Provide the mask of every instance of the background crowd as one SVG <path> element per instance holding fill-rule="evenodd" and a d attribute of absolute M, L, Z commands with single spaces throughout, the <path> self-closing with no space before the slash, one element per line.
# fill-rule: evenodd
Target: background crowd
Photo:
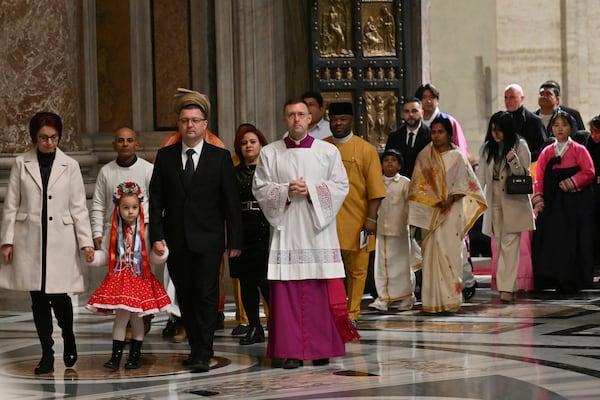
<path fill-rule="evenodd" d="M 77 360 L 70 293 L 83 291 L 82 255 L 88 265 L 107 268 L 107 275 L 87 305 L 92 311 L 115 313 L 112 356 L 104 367 L 118 371 L 129 324 L 131 349 L 125 368 L 139 368 L 144 330 L 143 317 L 167 310 L 174 314 L 163 336 L 173 338 L 177 325 L 190 345 L 190 356 L 181 362 L 193 372 L 209 371 L 215 330 L 222 328 L 224 253 L 236 286 L 238 325 L 232 334 L 241 335 L 240 346 L 266 341 L 259 313 L 261 296 L 268 319 L 267 357 L 287 369 L 299 368 L 307 359 L 319 366 L 345 354 L 344 343 L 357 339 L 362 301 L 371 257 L 377 295 L 368 308 L 379 311 L 410 310 L 420 298 L 423 313 L 455 313 L 476 291 L 469 251 L 474 251 L 473 228 L 479 220 L 482 233 L 490 238 L 493 269 L 492 284 L 503 303 L 514 303 L 520 290 L 551 291 L 562 295 L 590 288 L 599 265 L 600 197 L 600 115 L 591 119 L 588 132 L 578 111 L 560 104 L 560 84 L 548 80 L 539 87 L 538 111 L 525 109 L 523 89 L 513 82 L 504 91 L 505 109 L 492 114 L 476 161 L 468 147 L 459 121 L 439 109 L 440 93 L 433 84 L 422 84 L 402 106 L 403 126 L 390 134 L 383 155 L 353 132 L 354 112 L 352 103 L 334 102 L 326 110 L 321 93 L 307 92 L 283 105 L 283 121 L 287 129 L 282 139 L 269 144 L 258 127 L 244 122 L 235 133 L 235 157 L 212 139 L 208 126 L 210 103 L 205 94 L 181 89 L 174 100 L 178 130 L 159 151 L 154 164 L 137 158 L 137 134 L 127 127 L 116 131 L 113 146 L 118 156 L 99 171 L 90 220 L 79 165 L 59 149 L 63 122 L 58 115 L 44 111 L 30 119 L 31 150 L 17 157 L 10 176 L 2 221 L 0 287 L 30 292 L 35 326 L 43 352 L 34 374 L 44 374 L 53 371 L 52 310 L 64 338 L 63 362 L 71 368 Z M 149 267 L 165 263 L 168 273 L 165 291 Z"/>

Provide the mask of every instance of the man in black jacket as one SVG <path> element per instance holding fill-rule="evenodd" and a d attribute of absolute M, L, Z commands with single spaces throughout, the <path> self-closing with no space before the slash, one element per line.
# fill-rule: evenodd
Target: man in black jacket
<path fill-rule="evenodd" d="M 242 242 L 240 202 L 230 152 L 207 143 L 204 139 L 211 105 L 206 96 L 197 92 L 191 92 L 175 105 L 178 112 L 177 126 L 183 140 L 158 151 L 150 186 L 150 240 L 154 249 L 159 255 L 163 254 L 167 245 L 170 252 L 167 265 L 175 287 L 192 355 L 182 363 L 192 367 L 192 372 L 208 372 L 210 359 L 213 355 L 213 343 L 218 311 L 220 261 L 226 247 L 231 258 L 241 255 Z"/>
<path fill-rule="evenodd" d="M 572 116 L 576 121 L 578 130 L 585 130 L 585 126 L 578 110 L 560 104 L 561 89 L 559 84 L 555 81 L 550 80 L 541 84 L 539 90 L 538 105 L 541 107 L 533 113 L 541 117 L 542 118 L 543 124 L 546 128 L 546 132 L 548 137 L 552 136 L 550 122 L 556 113 L 561 110 L 566 112 Z"/>
<path fill-rule="evenodd" d="M 417 155 L 431 140 L 430 129 L 422 122 L 423 114 L 423 110 L 421 101 L 415 97 L 406 101 L 402 105 L 402 118 L 405 123 L 396 131 L 390 133 L 387 141 L 385 150 L 392 149 L 396 149 L 403 155 L 404 162 L 399 173 L 411 179 Z"/>
<path fill-rule="evenodd" d="M 504 91 L 504 98 L 506 109 L 512 116 L 517 128 L 517 132 L 526 140 L 531 154 L 531 162 L 536 161 L 542 149 L 547 138 L 546 132 L 541 118 L 526 109 L 524 105 L 524 98 L 523 90 L 520 85 L 514 83 L 507 86 Z"/>

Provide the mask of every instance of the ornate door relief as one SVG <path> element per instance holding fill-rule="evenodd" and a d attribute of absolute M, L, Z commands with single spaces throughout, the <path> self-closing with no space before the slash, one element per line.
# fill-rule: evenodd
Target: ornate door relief
<path fill-rule="evenodd" d="M 311 13 L 312 73 L 312 85 L 314 89 L 321 91 L 326 102 L 350 101 L 354 104 L 355 122 L 355 132 L 383 151 L 389 132 L 396 129 L 399 121 L 399 109 L 398 104 L 406 95 L 405 77 L 410 75 L 410 65 L 406 59 L 405 45 L 409 37 L 411 1 L 391 0 L 314 0 Z"/>

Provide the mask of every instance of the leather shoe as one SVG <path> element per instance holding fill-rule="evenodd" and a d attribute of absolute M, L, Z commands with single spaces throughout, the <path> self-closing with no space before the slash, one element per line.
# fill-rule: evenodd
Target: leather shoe
<path fill-rule="evenodd" d="M 283 369 L 294 369 L 298 368 L 303 365 L 303 361 L 298 359 L 285 359 L 284 363 L 283 364 Z"/>
<path fill-rule="evenodd" d="M 325 359 L 319 359 L 313 360 L 313 366 L 322 366 L 329 365 L 330 362 L 328 358 L 323 358 Z"/>
<path fill-rule="evenodd" d="M 246 335 L 246 336 L 240 339 L 240 345 L 251 345 L 255 343 L 263 343 L 265 340 L 264 332 L 262 326 L 251 326 Z"/>
<path fill-rule="evenodd" d="M 199 373 L 208 372 L 210 368 L 208 361 L 196 360 L 194 364 L 192 366 L 191 372 L 194 373 Z"/>
<path fill-rule="evenodd" d="M 250 326 L 248 325 L 240 324 L 233 328 L 233 329 L 231 333 L 232 336 L 239 336 L 246 335 L 249 330 L 250 330 Z"/>
<path fill-rule="evenodd" d="M 177 334 L 179 323 L 179 319 L 173 320 L 169 319 L 165 327 L 162 332 L 162 337 L 166 339 L 171 339 Z"/>
<path fill-rule="evenodd" d="M 181 361 L 181 364 L 184 366 L 192 366 L 196 362 L 196 358 L 193 356 L 191 355 Z"/>
<path fill-rule="evenodd" d="M 462 290 L 464 301 L 467 301 L 474 297 L 476 290 L 476 289 L 478 285 L 476 280 L 473 285 L 471 287 L 467 287 Z"/>
<path fill-rule="evenodd" d="M 35 367 L 34 372 L 35 375 L 45 374 L 54 371 L 54 358 L 53 354 L 43 354 L 37 366 Z"/>
<path fill-rule="evenodd" d="M 513 292 L 500 292 L 500 299 L 502 303 L 506 304 L 510 304 L 514 302 Z"/>
<path fill-rule="evenodd" d="M 282 368 L 284 360 L 285 359 L 277 358 L 272 358 L 271 361 L 271 367 L 274 368 Z"/>

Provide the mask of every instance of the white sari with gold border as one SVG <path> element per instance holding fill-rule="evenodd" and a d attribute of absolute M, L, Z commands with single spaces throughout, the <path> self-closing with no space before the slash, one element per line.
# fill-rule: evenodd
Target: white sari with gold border
<path fill-rule="evenodd" d="M 413 174 L 409 194 L 409 224 L 422 228 L 422 258 L 423 279 L 421 295 L 423 311 L 432 313 L 446 311 L 457 311 L 462 301 L 461 295 L 462 259 L 461 246 L 465 236 L 475 221 L 488 208 L 480 185 L 471 167 L 463 153 L 453 145 L 451 149 L 442 153 L 437 152 L 431 143 L 418 154 Z M 460 199 L 453 203 L 450 209 L 445 213 L 441 212 L 440 203 L 453 195 L 463 195 Z"/>

